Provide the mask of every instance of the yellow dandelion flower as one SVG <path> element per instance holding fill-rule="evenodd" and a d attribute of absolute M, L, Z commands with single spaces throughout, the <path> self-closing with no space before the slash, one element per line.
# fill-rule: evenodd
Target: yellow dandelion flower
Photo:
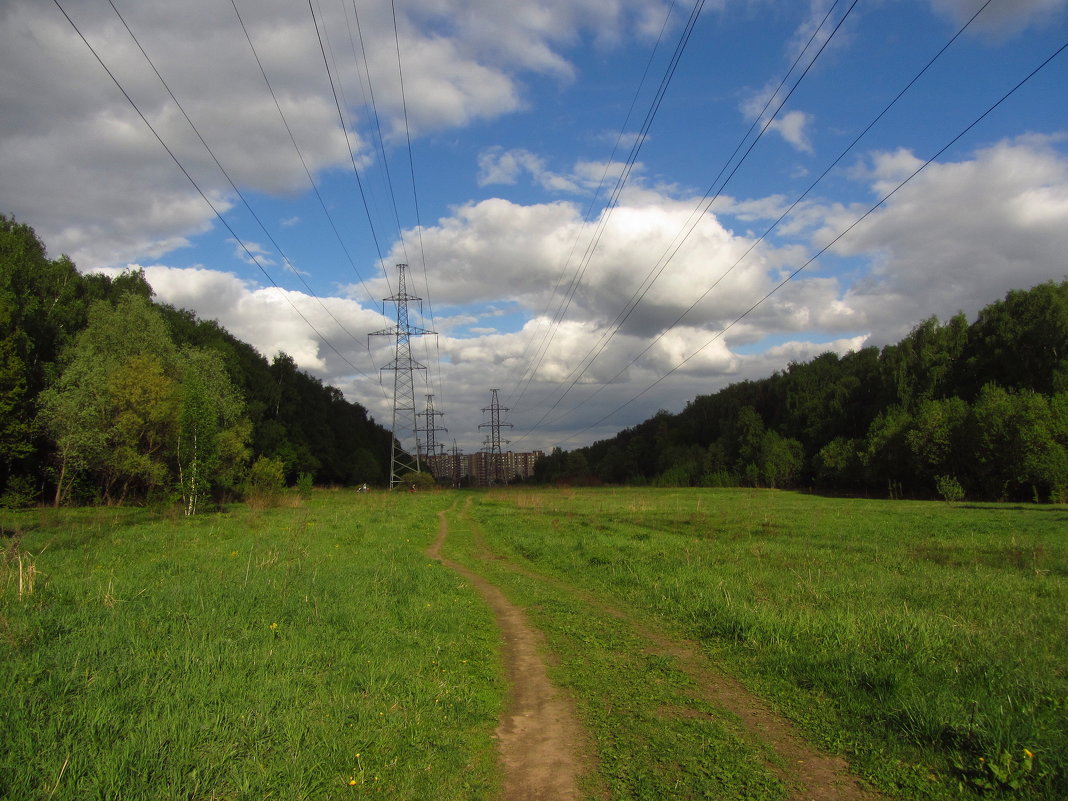
<path fill-rule="evenodd" d="M 276 622 L 272 622 L 269 627 L 272 630 L 276 630 L 279 628 L 279 624 Z"/>
<path fill-rule="evenodd" d="M 349 786 L 354 786 L 358 783 L 357 782 L 354 778 L 350 778 L 349 783 L 348 781 Z"/>

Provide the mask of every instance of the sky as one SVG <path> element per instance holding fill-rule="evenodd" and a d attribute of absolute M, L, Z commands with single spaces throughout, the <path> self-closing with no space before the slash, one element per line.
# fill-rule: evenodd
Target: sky
<path fill-rule="evenodd" d="M 816 355 L 896 342 L 926 318 L 974 314 L 1009 291 L 1068 276 L 1068 51 L 1068 0 L 526 0 L 0 0 L 0 211 L 34 227 L 53 257 L 67 253 L 83 272 L 143 269 L 159 300 L 216 320 L 270 358 L 280 351 L 391 426 L 396 337 L 368 335 L 397 326 L 398 264 L 404 263 L 409 326 L 434 333 L 411 337 L 417 408 L 432 394 L 440 443 L 470 453 L 484 446 L 493 388 L 504 411 L 506 450 L 583 446 L 738 381 L 759 379 Z"/>

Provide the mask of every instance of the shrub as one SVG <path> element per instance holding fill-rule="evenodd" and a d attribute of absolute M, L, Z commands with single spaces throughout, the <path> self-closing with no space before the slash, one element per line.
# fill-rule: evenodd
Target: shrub
<path fill-rule="evenodd" d="M 941 475 L 936 477 L 936 486 L 939 493 L 946 502 L 958 502 L 964 499 L 964 489 L 955 477 L 946 475 Z"/>
<path fill-rule="evenodd" d="M 306 500 L 311 498 L 313 486 L 313 481 L 312 474 L 308 472 L 302 472 L 298 475 L 296 486 L 300 497 Z"/>
<path fill-rule="evenodd" d="M 420 491 L 425 491 L 433 489 L 438 485 L 432 473 L 420 471 L 409 475 L 406 475 L 404 479 L 406 484 L 413 485 Z"/>
<path fill-rule="evenodd" d="M 20 475 L 10 478 L 0 498 L 0 507 L 16 509 L 30 507 L 35 503 L 37 495 L 33 482 L 29 476 Z"/>
<path fill-rule="evenodd" d="M 266 457 L 260 456 L 252 466 L 246 481 L 246 499 L 251 506 L 260 508 L 277 506 L 285 485 L 284 468 L 282 461 Z"/>

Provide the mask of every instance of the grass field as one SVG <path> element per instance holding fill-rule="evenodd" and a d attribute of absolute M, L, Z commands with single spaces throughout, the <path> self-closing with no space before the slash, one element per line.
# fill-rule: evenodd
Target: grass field
<path fill-rule="evenodd" d="M 452 573 L 421 555 L 434 533 L 434 497 L 322 492 L 304 506 L 255 512 L 243 507 L 190 519 L 160 519 L 144 511 L 96 509 L 5 514 L 2 526 L 21 530 L 23 594 L 19 598 L 19 563 L 8 554 L 0 587 L 0 797 L 7 799 L 321 799 L 358 797 L 460 799 L 483 798 L 496 781 L 492 742 L 502 696 L 497 637 L 490 615 Z M 31 563 L 37 572 L 31 594 L 27 579 Z"/>
<path fill-rule="evenodd" d="M 604 598 L 616 599 L 642 616 L 700 641 L 712 658 L 803 726 L 808 736 L 836 753 L 846 753 L 854 767 L 886 792 L 908 798 L 949 797 L 975 792 L 1062 800 L 1068 793 L 1068 508 L 1044 506 L 967 505 L 832 499 L 769 491 L 731 490 L 595 490 L 515 492 L 483 495 L 471 509 L 492 548 Z M 544 626 L 564 625 L 572 613 L 548 614 Z"/>
<path fill-rule="evenodd" d="M 437 529 L 436 511 L 450 509 L 446 555 L 476 568 L 527 609 L 553 651 L 553 678 L 576 698 L 596 752 L 597 770 L 588 782 L 614 798 L 784 798 L 770 755 L 742 736 L 736 721 L 702 699 L 672 659 L 648 654 L 640 626 L 698 640 L 710 659 L 793 719 L 809 738 L 836 753 L 892 798 L 998 797 L 1064 799 L 1068 794 L 1068 510 L 1062 507 L 974 505 L 846 500 L 747 490 L 510 490 L 489 493 L 406 494 L 319 492 L 303 504 L 259 511 L 240 506 L 186 520 L 138 509 L 35 510 L 0 514 L 0 796 L 7 799 L 491 798 L 499 781 L 492 737 L 504 698 L 499 636 L 487 609 L 457 575 L 423 556 Z M 626 610 L 626 619 L 606 612 L 605 603 Z M 485 559 L 483 546 L 504 558 Z"/>

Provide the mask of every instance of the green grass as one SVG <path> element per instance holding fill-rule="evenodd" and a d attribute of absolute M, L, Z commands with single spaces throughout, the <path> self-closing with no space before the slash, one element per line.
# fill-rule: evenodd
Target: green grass
<path fill-rule="evenodd" d="M 484 496 L 472 510 L 494 548 L 629 607 L 703 643 L 707 653 L 801 724 L 808 735 L 833 751 L 846 754 L 856 769 L 887 791 L 908 798 L 943 798 L 988 791 L 1019 797 L 1065 799 L 1068 789 L 1068 511 L 1064 507 L 973 505 L 831 499 L 768 491 L 589 490 L 546 492 L 516 491 Z"/>
<path fill-rule="evenodd" d="M 673 658 L 657 655 L 637 625 L 699 640 L 708 656 L 798 723 L 809 738 L 839 755 L 892 798 L 1007 798 L 1063 800 L 1068 794 L 1068 514 L 1065 507 L 970 505 L 830 499 L 767 490 L 514 490 L 470 495 L 316 492 L 303 505 L 256 511 L 241 506 L 187 520 L 142 510 L 91 509 L 0 512 L 0 757 L 0 799 L 487 799 L 499 789 L 493 734 L 503 702 L 500 636 L 486 607 L 456 574 L 423 556 L 438 529 L 437 512 L 451 506 L 448 557 L 470 564 L 504 589 L 546 636 L 553 679 L 575 698 L 597 761 L 585 787 L 589 798 L 781 799 L 789 792 L 775 776 L 775 757 L 744 734 L 738 722 L 709 702 Z M 482 559 L 474 537 L 478 531 L 506 560 Z M 631 622 L 610 614 L 607 605 L 627 611 Z"/>
<path fill-rule="evenodd" d="M 449 556 L 476 568 L 525 608 L 532 623 L 545 634 L 551 657 L 550 675 L 556 685 L 570 693 L 592 741 L 594 769 L 586 779 L 588 797 L 619 799 L 704 799 L 777 801 L 786 797 L 786 787 L 767 769 L 765 751 L 743 737 L 738 720 L 700 698 L 691 680 L 677 668 L 672 658 L 649 652 L 649 644 L 625 622 L 552 582 L 517 572 L 497 560 L 479 558 L 471 521 L 461 512 L 450 516 Z"/>
<path fill-rule="evenodd" d="M 10 541 L 0 569 L 0 797 L 12 799 L 338 799 L 354 797 L 464 799 L 490 796 L 498 780 L 491 742 L 502 700 L 498 637 L 490 614 L 454 574 L 422 554 L 436 532 L 435 511 L 445 500 L 438 497 L 321 492 L 298 508 L 251 511 L 243 507 L 190 519 L 162 519 L 144 511 L 99 509 L 5 513 L 0 526 L 21 531 L 23 594 L 19 597 L 19 566 Z M 26 581 L 31 563 L 38 573 L 31 595 Z"/>

